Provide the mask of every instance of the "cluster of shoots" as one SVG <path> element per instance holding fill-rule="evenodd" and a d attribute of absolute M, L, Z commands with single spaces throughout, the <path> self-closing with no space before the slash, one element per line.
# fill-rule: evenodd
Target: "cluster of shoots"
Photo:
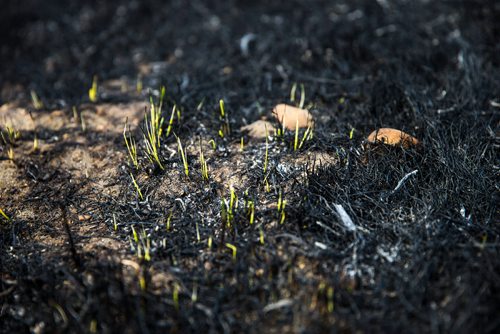
<path fill-rule="evenodd" d="M 219 131 L 219 135 L 222 139 L 223 138 L 227 135 L 229 135 L 231 130 L 230 127 L 229 118 L 225 110 L 225 107 L 224 100 L 221 99 L 219 102 L 220 115 L 220 119 L 222 123 L 220 128 Z"/>
<path fill-rule="evenodd" d="M 287 202 L 283 197 L 282 191 L 280 189 L 278 196 L 277 208 L 279 220 L 279 223 L 282 224 L 284 223 L 286 215 L 285 210 L 285 209 Z"/>
<path fill-rule="evenodd" d="M 317 293 L 313 295 L 313 296 L 310 307 L 312 309 L 314 309 L 318 306 L 318 302 L 319 298 L 324 299 L 322 300 L 326 299 L 326 310 L 329 314 L 334 312 L 334 287 L 330 286 L 328 286 L 325 282 L 321 282 L 318 287 L 317 289 Z"/>
<path fill-rule="evenodd" d="M 83 132 L 87 131 L 86 130 L 86 125 L 84 117 L 83 112 L 81 112 L 79 113 L 76 106 L 74 106 L 72 107 L 73 115 L 73 119 L 77 125 L 79 123 Z"/>
<path fill-rule="evenodd" d="M 148 113 L 145 113 L 145 127 L 143 130 L 143 135 L 145 146 L 146 155 L 152 164 L 158 166 L 161 170 L 165 170 L 160 160 L 161 137 L 162 135 L 164 119 L 161 114 L 162 110 L 163 101 L 165 94 L 165 87 L 161 88 L 160 100 L 158 104 L 155 104 L 151 97 L 150 102 L 150 114 L 148 118 Z"/>
<path fill-rule="evenodd" d="M 209 179 L 209 175 L 207 162 L 204 157 L 203 151 L 201 137 L 200 140 L 200 153 L 199 160 L 201 168 L 201 173 L 203 180 L 208 181 Z"/>
<path fill-rule="evenodd" d="M 135 229 L 132 225 L 131 229 L 132 233 L 132 238 L 129 237 L 130 245 L 132 250 L 136 253 L 138 258 L 142 260 L 149 261 L 151 260 L 151 240 L 144 229 L 144 227 L 139 234 Z"/>
<path fill-rule="evenodd" d="M 299 143 L 299 131 L 298 122 L 297 120 L 294 138 L 294 151 L 300 150 L 306 141 L 311 140 L 313 137 L 313 129 L 312 124 L 309 124 L 302 137 Z"/>
<path fill-rule="evenodd" d="M 13 160 L 14 160 L 14 152 L 13 147 L 18 139 L 21 137 L 21 133 L 12 126 L 5 126 L 5 130 L 0 128 L 0 135 L 3 143 L 6 148 L 7 146 L 7 153 L 8 159 Z"/>
<path fill-rule="evenodd" d="M 233 187 L 231 185 L 230 190 L 230 197 L 228 202 L 225 198 L 221 200 L 221 216 L 223 221 L 226 225 L 227 227 L 231 227 L 234 219 L 234 212 L 236 208 L 237 210 L 238 204 L 238 199 Z"/>

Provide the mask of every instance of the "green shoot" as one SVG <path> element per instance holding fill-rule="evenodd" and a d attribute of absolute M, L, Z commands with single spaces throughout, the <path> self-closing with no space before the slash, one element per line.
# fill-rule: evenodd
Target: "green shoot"
<path fill-rule="evenodd" d="M 130 131 L 130 126 L 127 127 L 128 123 L 128 119 L 127 117 L 124 128 L 123 133 L 124 140 L 131 160 L 136 169 L 138 169 L 138 165 L 137 146 L 135 140 L 132 136 L 131 132 Z M 127 137 L 127 133 L 128 131 L 128 135 Z"/>
<path fill-rule="evenodd" d="M 287 202 L 288 201 L 284 200 L 283 201 L 281 205 L 280 220 L 280 224 L 283 224 L 285 220 L 286 215 L 285 210 L 285 209 Z"/>
<path fill-rule="evenodd" d="M 91 88 L 89 89 L 88 94 L 90 101 L 94 103 L 97 101 L 97 97 L 98 83 L 97 81 L 98 79 L 96 75 L 94 75 Z"/>
<path fill-rule="evenodd" d="M 196 108 L 197 111 L 200 111 L 203 107 L 205 102 L 205 98 L 203 98 L 199 103 Z"/>
<path fill-rule="evenodd" d="M 171 115 L 169 121 L 167 129 L 166 136 L 167 138 L 170 135 L 172 128 L 173 125 L 175 112 L 177 108 L 175 104 L 172 109 Z"/>
<path fill-rule="evenodd" d="M 213 249 L 212 248 L 213 240 L 212 241 L 212 236 L 210 236 L 207 241 L 207 245 L 209 250 Z"/>
<path fill-rule="evenodd" d="M 229 243 L 226 243 L 225 246 L 232 250 L 232 255 L 233 261 L 236 261 L 237 255 L 237 247 Z"/>
<path fill-rule="evenodd" d="M 175 308 L 178 312 L 179 308 L 179 286 L 176 282 L 174 285 L 174 288 L 172 294 L 172 298 L 174 305 Z"/>
<path fill-rule="evenodd" d="M 199 225 L 197 221 L 195 224 L 196 230 L 196 235 L 198 244 L 201 240 L 199 229 Z"/>
<path fill-rule="evenodd" d="M 14 152 L 12 147 L 9 147 L 8 151 L 7 149 L 7 155 L 9 160 L 13 161 L 14 159 Z"/>
<path fill-rule="evenodd" d="M 259 227 L 259 243 L 260 241 L 261 245 L 264 245 L 264 232 L 262 228 L 263 227 Z"/>
<path fill-rule="evenodd" d="M 282 193 L 281 189 L 279 192 L 278 199 L 277 208 L 278 214 L 280 218 L 280 224 L 283 224 L 285 219 L 286 214 L 285 213 L 285 209 L 287 202 L 287 201 L 283 199 Z"/>
<path fill-rule="evenodd" d="M 193 303 L 196 303 L 198 299 L 197 285 L 195 282 L 193 285 L 192 296 L 191 294 L 191 299 Z"/>
<path fill-rule="evenodd" d="M 236 195 L 233 187 L 231 185 L 230 190 L 230 203 L 229 208 L 231 213 L 233 212 L 233 208 L 236 207 L 236 209 L 238 205 L 237 202 L 237 195 Z M 235 205 L 236 202 L 236 206 Z"/>
<path fill-rule="evenodd" d="M 177 139 L 178 145 L 178 150 L 181 156 L 184 168 L 184 170 L 186 177 L 189 177 L 189 168 L 187 158 L 185 151 L 182 146 L 180 139 L 174 134 Z"/>
<path fill-rule="evenodd" d="M 227 114 L 226 114 L 225 110 L 224 99 L 220 99 L 219 103 L 220 109 L 220 118 L 223 123 L 220 130 L 219 131 L 219 135 L 222 139 L 226 135 L 227 135 L 231 132 L 230 127 L 229 119 Z"/>
<path fill-rule="evenodd" d="M 133 184 L 140 199 L 143 200 L 143 195 L 140 188 L 137 183 L 132 173 L 130 173 L 130 174 Z"/>
<path fill-rule="evenodd" d="M 349 139 L 352 140 L 355 129 L 353 128 L 352 128 L 349 134 Z"/>
<path fill-rule="evenodd" d="M 166 230 L 169 231 L 170 231 L 171 227 L 171 222 L 173 214 L 173 211 L 170 211 L 170 213 L 167 219 L 166 224 Z"/>
<path fill-rule="evenodd" d="M 253 201 L 248 201 L 247 205 L 247 209 L 249 216 L 249 223 L 251 226 L 254 222 L 255 214 L 255 206 Z"/>
<path fill-rule="evenodd" d="M 282 193 L 281 189 L 279 190 L 277 206 L 278 213 L 281 212 L 283 200 L 282 197 Z"/>
<path fill-rule="evenodd" d="M 39 142 L 36 134 L 34 135 L 33 146 L 33 152 L 35 152 L 39 150 Z"/>
<path fill-rule="evenodd" d="M 266 137 L 265 155 L 264 160 L 264 164 L 263 169 L 264 175 L 267 171 L 268 161 L 268 134 L 267 125 L 265 125 Z"/>
<path fill-rule="evenodd" d="M 211 144 L 213 150 L 215 151 L 217 147 L 216 143 L 214 139 L 212 139 L 207 143 Z"/>
<path fill-rule="evenodd" d="M 305 141 L 308 140 L 312 139 L 312 133 L 313 129 L 311 125 L 310 124 L 304 133 L 304 134 L 298 148 L 301 149 Z"/>
<path fill-rule="evenodd" d="M 176 113 L 178 122 L 182 121 L 181 120 L 181 112 L 180 108 L 176 107 Z"/>
<path fill-rule="evenodd" d="M 77 123 L 79 118 L 78 117 L 78 112 L 76 106 L 74 106 L 72 107 L 73 115 L 73 119 L 75 123 Z"/>
<path fill-rule="evenodd" d="M 295 152 L 298 148 L 298 137 L 299 131 L 298 120 L 297 118 L 296 125 L 294 139 L 294 150 Z"/>
<path fill-rule="evenodd" d="M 134 227 L 132 226 L 131 228 L 133 236 L 133 240 L 135 241 L 136 245 L 139 241 L 138 235 Z"/>
<path fill-rule="evenodd" d="M 118 230 L 118 226 L 115 213 L 113 213 L 113 225 L 114 231 L 117 231 Z"/>
<path fill-rule="evenodd" d="M 84 132 L 86 131 L 86 124 L 84 118 L 83 112 L 81 112 L 80 115 L 80 122 L 83 133 Z"/>
<path fill-rule="evenodd" d="M 331 313 L 334 311 L 334 299 L 333 301 L 334 293 L 334 289 L 333 287 L 329 287 L 327 290 L 327 300 L 328 298 L 327 306 L 328 312 Z"/>
<path fill-rule="evenodd" d="M 139 95 L 141 93 L 143 89 L 143 85 L 142 76 L 140 75 L 137 76 L 136 86 L 136 90 Z"/>
<path fill-rule="evenodd" d="M 219 103 L 220 109 L 220 114 L 222 119 L 226 118 L 225 117 L 225 108 L 223 99 L 220 99 Z"/>
<path fill-rule="evenodd" d="M 301 92 L 301 97 L 299 105 L 299 108 L 303 109 L 304 108 L 305 98 L 305 89 L 303 84 L 300 84 Z"/>
<path fill-rule="evenodd" d="M 10 221 L 11 221 L 11 219 L 0 207 L 0 214 L 5 220 Z"/>
<path fill-rule="evenodd" d="M 151 248 L 151 241 L 149 237 L 147 237 L 146 240 L 146 245 L 144 247 L 144 252 L 145 252 L 144 256 L 144 260 L 149 261 L 151 260 L 150 250 Z"/>
<path fill-rule="evenodd" d="M 297 83 L 295 82 L 292 86 L 290 93 L 290 102 L 295 102 L 296 96 Z"/>
<path fill-rule="evenodd" d="M 265 183 L 265 188 L 266 192 L 270 192 L 271 191 L 269 183 L 267 179 L 267 178 L 266 176 Z"/>
<path fill-rule="evenodd" d="M 231 226 L 233 219 L 234 216 L 233 215 L 232 207 L 227 202 L 225 199 L 222 199 L 221 202 L 221 217 L 224 224 L 225 222 L 227 227 L 231 227 Z"/>
<path fill-rule="evenodd" d="M 203 152 L 201 138 L 200 139 L 200 153 L 199 162 L 200 160 L 202 178 L 206 181 L 208 181 L 209 177 L 208 174 L 208 166 L 203 154 Z"/>
<path fill-rule="evenodd" d="M 31 90 L 31 96 L 33 107 L 37 110 L 43 109 L 44 106 L 42 101 L 40 99 L 37 94 L 34 90 Z"/>

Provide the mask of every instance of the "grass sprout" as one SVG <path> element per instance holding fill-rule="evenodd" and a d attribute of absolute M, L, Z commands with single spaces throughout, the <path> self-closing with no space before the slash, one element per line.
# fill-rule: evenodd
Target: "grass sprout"
<path fill-rule="evenodd" d="M 132 173 L 130 173 L 131 178 L 136 191 L 140 199 L 143 200 L 143 195 L 141 190 L 134 177 Z"/>
<path fill-rule="evenodd" d="M 40 99 L 37 94 L 34 90 L 31 90 L 30 94 L 31 96 L 33 107 L 37 110 L 43 109 L 44 108 L 44 104 L 43 103 Z"/>
<path fill-rule="evenodd" d="M 178 150 L 181 156 L 184 168 L 184 172 L 187 178 L 188 176 L 189 178 L 189 168 L 186 153 L 183 147 L 179 137 L 177 137 L 178 136 L 174 134 L 177 140 L 178 146 Z"/>
<path fill-rule="evenodd" d="M 176 283 L 175 282 L 172 294 L 172 299 L 174 306 L 177 311 L 179 310 L 179 291 L 180 289 L 178 284 Z"/>
<path fill-rule="evenodd" d="M 299 131 L 298 120 L 297 118 L 296 125 L 294 139 L 294 150 L 295 152 L 298 148 L 298 143 L 299 145 L 298 139 Z"/>
<path fill-rule="evenodd" d="M 172 109 L 171 115 L 169 121 L 166 133 L 166 137 L 168 137 L 170 135 L 173 125 L 175 113 L 177 108 L 175 104 Z"/>
<path fill-rule="evenodd" d="M 249 223 L 251 226 L 254 222 L 255 216 L 255 205 L 253 201 L 248 201 L 247 204 L 247 212 L 249 216 Z"/>
<path fill-rule="evenodd" d="M 128 124 L 128 119 L 127 117 L 125 124 L 123 132 L 123 135 L 124 139 L 130 159 L 131 159 L 132 163 L 137 170 L 139 166 L 138 163 L 137 147 L 136 142 L 130 131 L 130 127 Z"/>
<path fill-rule="evenodd" d="M 98 78 L 95 74 L 93 77 L 92 85 L 88 92 L 88 94 L 90 101 L 94 103 L 97 102 L 98 93 L 97 95 L 98 87 Z"/>
<path fill-rule="evenodd" d="M 265 125 L 266 138 L 264 163 L 263 168 L 263 172 L 264 174 L 267 172 L 268 162 L 268 155 L 269 145 L 268 140 L 269 142 L 268 136 L 268 132 L 267 125 Z"/>
<path fill-rule="evenodd" d="M 171 227 L 171 223 L 173 215 L 173 211 L 170 211 L 170 212 L 167 218 L 166 225 L 166 230 L 169 231 L 170 231 Z"/>
<path fill-rule="evenodd" d="M 33 152 L 37 152 L 39 149 L 39 142 L 36 134 L 34 135 L 33 144 L 33 148 L 32 150 Z"/>
<path fill-rule="evenodd" d="M 148 158 L 152 164 L 156 164 L 161 170 L 165 170 L 160 160 L 161 135 L 161 131 L 159 127 L 160 122 L 158 120 L 159 116 L 157 113 L 156 108 L 152 107 L 151 110 L 151 114 L 149 119 L 147 113 L 145 113 L 145 129 L 143 129 L 143 135 L 145 146 L 145 150 Z"/>
<path fill-rule="evenodd" d="M 296 94 L 297 84 L 296 82 L 292 85 L 290 93 L 290 102 L 295 102 L 296 98 Z"/>
<path fill-rule="evenodd" d="M 332 313 L 334 310 L 334 289 L 333 287 L 329 287 L 327 290 L 327 309 L 329 313 Z"/>
<path fill-rule="evenodd" d="M 309 124 L 308 127 L 304 133 L 303 137 L 302 138 L 298 147 L 298 149 L 301 149 L 306 140 L 311 140 L 313 136 L 313 128 L 311 124 Z"/>
<path fill-rule="evenodd" d="M 232 253 L 233 262 L 234 261 L 236 261 L 237 257 L 237 247 L 235 245 L 228 243 L 225 244 L 227 248 L 231 249 Z"/>
<path fill-rule="evenodd" d="M 208 181 L 209 180 L 208 167 L 207 163 L 204 157 L 202 146 L 201 137 L 200 140 L 200 151 L 199 162 L 200 160 L 202 178 L 206 181 Z"/>
<path fill-rule="evenodd" d="M 230 126 L 229 118 L 226 112 L 225 111 L 225 107 L 224 100 L 220 99 L 219 103 L 220 115 L 220 120 L 223 122 L 220 129 L 218 133 L 221 138 L 223 138 L 227 135 L 229 135 L 231 131 Z"/>
<path fill-rule="evenodd" d="M 141 93 L 143 89 L 143 85 L 142 76 L 140 75 L 137 76 L 136 85 L 136 90 L 139 95 Z"/>
<path fill-rule="evenodd" d="M 2 216 L 5 220 L 10 221 L 11 221 L 11 219 L 0 207 L 0 216 Z"/>
<path fill-rule="evenodd" d="M 305 98 L 305 89 L 304 84 L 300 84 L 301 96 L 299 104 L 299 108 L 303 109 L 304 108 Z"/>

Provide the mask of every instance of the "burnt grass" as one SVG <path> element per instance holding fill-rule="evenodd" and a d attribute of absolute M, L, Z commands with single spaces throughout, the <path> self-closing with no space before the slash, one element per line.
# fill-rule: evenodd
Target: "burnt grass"
<path fill-rule="evenodd" d="M 499 201 L 500 5 L 495 1 L 128 1 L 20 1 L 7 1 L 0 12 L 0 105 L 10 104 L 29 112 L 37 128 L 23 131 L 13 147 L 15 156 L 10 162 L 4 141 L 0 147 L 0 206 L 10 218 L 0 220 L 0 328 L 3 333 L 33 333 L 282 332 L 498 332 L 500 328 L 500 250 Z M 165 170 L 156 168 L 144 157 L 141 136 L 142 107 L 136 107 L 131 129 L 139 145 L 139 170 L 130 164 L 121 134 L 126 116 L 120 114 L 120 106 L 157 100 L 160 85 L 166 86 L 164 117 L 168 119 L 174 103 L 182 111 L 172 128 L 187 150 L 190 173 L 186 178 L 174 136 L 163 138 L 161 157 Z M 293 131 L 269 141 L 269 162 L 264 172 L 265 141 L 251 138 L 239 128 L 267 115 L 275 104 L 288 101 L 293 83 L 305 85 L 305 103 L 315 118 L 314 136 L 298 152 L 292 149 Z M 398 128 L 417 137 L 423 145 L 411 148 L 366 144 L 367 134 L 380 127 Z M 219 99 L 224 99 L 232 132 L 220 139 Z M 238 198 L 229 227 L 220 202 L 229 199 L 231 184 Z M 200 140 L 210 168 L 209 182 L 202 179 L 198 157 Z M 87 95 L 94 73 L 100 81 L 98 102 L 91 103 Z M 87 113 L 88 130 L 72 120 L 72 105 Z M 29 91 L 35 90 L 45 105 L 40 111 L 33 108 Z M 284 222 L 276 207 L 280 193 L 286 203 Z M 145 197 L 141 201 L 130 179 L 132 172 Z M 250 224 L 247 201 L 255 204 L 255 222 Z M 41 142 L 40 152 L 30 152 L 35 135 Z M 112 122 L 104 116 L 111 106 L 118 106 Z M 81 152 L 86 169 L 69 158 Z M 134 90 L 139 73 L 145 89 L 139 94 Z M 124 90 L 109 88 L 110 80 L 119 81 Z M 353 222 L 351 226 L 339 211 L 340 205 Z M 0 114 L 0 127 L 6 131 L 5 114 Z M 239 42 L 251 33 L 247 48 Z M 145 258 L 144 247 L 150 245 L 150 259 Z M 107 124 L 103 128 L 96 125 L 101 116 Z M 214 151 L 208 143 L 212 138 L 218 145 Z M 240 137 L 246 144 L 240 153 Z"/>

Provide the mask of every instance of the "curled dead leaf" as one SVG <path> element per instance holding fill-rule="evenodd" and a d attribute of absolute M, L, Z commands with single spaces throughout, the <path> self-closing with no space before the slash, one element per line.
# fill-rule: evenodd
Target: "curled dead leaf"
<path fill-rule="evenodd" d="M 396 129 L 388 128 L 381 128 L 374 131 L 369 135 L 367 139 L 368 143 L 382 143 L 394 146 L 400 145 L 406 148 L 419 145 L 420 143 L 416 138 L 402 131 Z"/>
<path fill-rule="evenodd" d="M 299 128 L 306 128 L 313 123 L 313 118 L 311 114 L 308 110 L 295 107 L 290 105 L 284 104 L 277 104 L 273 110 L 273 114 L 280 123 L 290 130 L 295 130 L 297 123 Z"/>
<path fill-rule="evenodd" d="M 267 134 L 270 135 L 274 133 L 274 126 L 270 122 L 263 120 L 259 120 L 252 123 L 241 128 L 242 131 L 248 131 L 250 136 L 254 138 L 265 138 L 266 136 L 266 127 L 267 129 Z"/>

